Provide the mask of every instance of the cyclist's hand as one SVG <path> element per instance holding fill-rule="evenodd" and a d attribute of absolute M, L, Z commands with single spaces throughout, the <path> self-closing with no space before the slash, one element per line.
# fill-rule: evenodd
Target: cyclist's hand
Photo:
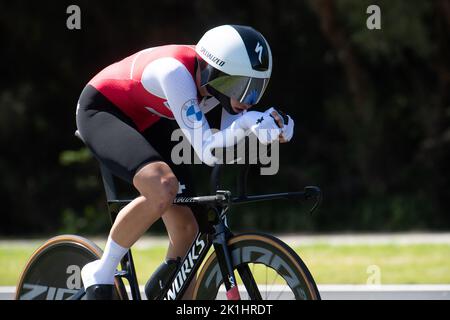
<path fill-rule="evenodd" d="M 281 143 L 285 143 L 291 140 L 291 139 L 293 135 L 294 127 L 294 122 L 291 117 L 280 110 L 278 110 L 272 107 L 265 112 L 267 113 L 268 111 L 278 126 L 281 130 L 282 131 L 279 136 L 279 140 Z"/>
<path fill-rule="evenodd" d="M 272 110 L 268 109 L 265 113 L 255 112 L 252 125 L 250 127 L 250 131 L 254 133 L 258 138 L 259 141 L 263 144 L 269 144 L 279 139 L 280 134 L 282 133 L 282 129 L 278 125 L 274 118 L 271 114 Z"/>
<path fill-rule="evenodd" d="M 288 122 L 284 124 L 284 126 L 282 130 L 282 137 L 286 143 L 292 139 L 294 131 L 294 124 L 295 124 L 292 118 L 288 115 L 287 114 L 288 120 Z"/>

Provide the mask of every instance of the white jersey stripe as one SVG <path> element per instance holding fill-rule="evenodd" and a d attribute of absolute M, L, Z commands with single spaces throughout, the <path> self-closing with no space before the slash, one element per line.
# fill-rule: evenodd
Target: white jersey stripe
<path fill-rule="evenodd" d="M 151 51 L 155 49 L 156 48 L 146 48 L 148 49 L 141 50 L 136 56 L 133 60 L 130 71 L 130 79 L 133 79 L 133 75 L 135 64 L 137 60 L 142 53 Z"/>

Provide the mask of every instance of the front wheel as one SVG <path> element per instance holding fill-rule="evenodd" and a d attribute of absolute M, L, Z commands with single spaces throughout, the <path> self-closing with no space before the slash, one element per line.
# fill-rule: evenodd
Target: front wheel
<path fill-rule="evenodd" d="M 260 234 L 243 234 L 230 239 L 228 244 L 232 260 L 241 299 L 258 300 L 262 299 L 269 300 L 320 300 L 320 295 L 314 280 L 306 266 L 297 254 L 282 241 L 272 236 Z M 193 296 L 197 300 L 219 300 L 225 298 L 225 290 L 216 254 L 213 252 L 208 259 L 199 274 Z"/>
<path fill-rule="evenodd" d="M 64 235 L 55 237 L 50 239 L 34 252 L 27 264 L 20 278 L 16 293 L 15 299 L 26 300 L 64 300 L 72 298 L 83 286 L 81 278 L 81 270 L 84 265 L 99 258 L 102 254 L 102 250 L 92 242 L 82 237 L 71 235 Z M 116 278 L 116 291 L 113 299 L 127 299 L 126 291 L 121 280 Z"/>

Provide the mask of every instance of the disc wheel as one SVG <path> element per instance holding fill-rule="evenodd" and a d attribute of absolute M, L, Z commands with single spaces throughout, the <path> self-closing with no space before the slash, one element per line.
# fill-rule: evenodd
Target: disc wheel
<path fill-rule="evenodd" d="M 64 300 L 69 299 L 77 293 L 82 287 L 81 270 L 84 265 L 101 257 L 102 251 L 95 243 L 82 237 L 73 235 L 63 235 L 52 238 L 47 241 L 33 253 L 21 275 L 17 288 L 15 300 Z M 128 299 L 122 280 L 116 277 L 115 282 L 116 289 L 114 295 L 114 299 L 119 300 L 124 299 Z"/>

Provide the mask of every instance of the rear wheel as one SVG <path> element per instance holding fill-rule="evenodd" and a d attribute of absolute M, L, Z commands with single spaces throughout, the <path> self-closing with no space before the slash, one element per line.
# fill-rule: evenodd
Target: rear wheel
<path fill-rule="evenodd" d="M 84 265 L 101 257 L 102 251 L 95 243 L 82 237 L 71 235 L 64 235 L 51 238 L 35 251 L 29 260 L 21 276 L 17 289 L 15 299 L 20 300 L 64 300 L 69 299 L 77 293 L 82 288 L 81 271 Z M 114 295 L 115 299 L 127 299 L 127 295 L 123 283 L 121 279 L 115 278 L 116 291 Z"/>
<path fill-rule="evenodd" d="M 246 300 L 320 300 L 320 295 L 314 280 L 306 266 L 297 254 L 288 246 L 277 238 L 268 235 L 256 234 L 245 234 L 233 238 L 228 242 L 241 299 Z M 198 300 L 218 300 L 226 298 L 222 277 L 216 255 L 214 251 L 206 262 L 199 274 L 193 297 Z"/>

